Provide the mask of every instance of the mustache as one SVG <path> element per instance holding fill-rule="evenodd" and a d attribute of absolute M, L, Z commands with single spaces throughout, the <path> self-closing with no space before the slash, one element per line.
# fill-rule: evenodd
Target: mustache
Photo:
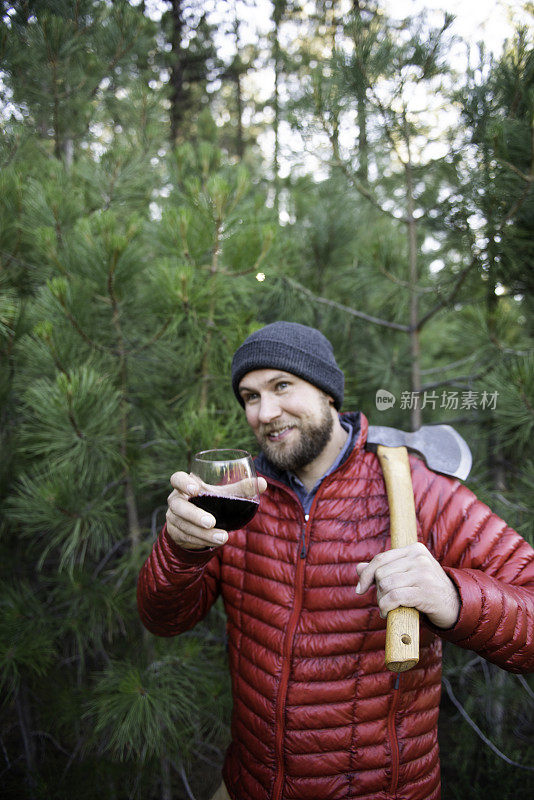
<path fill-rule="evenodd" d="M 261 435 L 267 435 L 279 432 L 291 427 L 296 427 L 295 423 L 284 423 L 286 424 L 269 425 L 265 425 L 261 426 L 260 431 Z"/>

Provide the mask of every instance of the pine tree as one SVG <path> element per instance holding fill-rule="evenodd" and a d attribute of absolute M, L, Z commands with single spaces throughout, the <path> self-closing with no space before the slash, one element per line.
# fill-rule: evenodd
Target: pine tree
<path fill-rule="evenodd" d="M 387 344 L 383 351 L 400 349 L 405 394 L 416 399 L 409 407 L 412 427 L 419 428 L 422 418 L 421 398 L 425 389 L 421 371 L 434 365 L 443 309 L 451 307 L 474 264 L 462 254 L 449 260 L 444 271 L 430 268 L 449 234 L 440 224 L 439 210 L 444 193 L 453 194 L 458 182 L 455 150 L 446 142 L 447 134 L 430 135 L 431 110 L 419 108 L 417 98 L 423 91 L 432 92 L 436 111 L 438 101 L 446 102 L 451 77 L 444 66 L 450 17 L 444 16 L 442 27 L 432 28 L 423 17 L 400 24 L 388 21 L 377 10 L 358 9 L 342 30 L 334 14 L 330 23 L 332 44 L 325 48 L 318 36 L 308 47 L 320 50 L 329 67 L 313 65 L 299 101 L 292 104 L 295 124 L 323 160 L 323 169 L 330 171 L 330 187 L 345 199 L 353 197 L 354 227 L 363 233 L 352 237 L 353 259 L 352 292 L 359 302 L 347 302 L 350 275 L 333 285 L 341 291 L 328 299 L 352 308 L 353 315 L 370 322 L 379 318 L 381 330 L 372 335 L 374 347 L 380 349 L 379 339 Z M 356 141 L 345 134 L 356 119 L 365 127 Z M 369 140 L 367 126 L 373 129 L 373 139 Z M 425 418 L 436 408 L 426 407 Z M 398 345 L 399 333 L 406 343 Z M 433 252 L 424 249 L 431 242 Z M 398 331 L 394 337 L 386 331 Z"/>
<path fill-rule="evenodd" d="M 314 15 L 292 3 L 273 4 L 276 126 L 285 118 L 321 158 L 311 169 L 302 149 L 293 155 L 293 171 L 285 180 L 276 146 L 272 180 L 250 148 L 258 132 L 236 108 L 245 97 L 242 80 L 256 62 L 256 47 L 228 29 L 235 54 L 229 83 L 216 95 L 205 90 L 220 69 L 213 46 L 211 20 L 198 5 L 179 3 L 186 29 L 173 51 L 170 9 L 160 25 L 147 19 L 144 3 L 2 3 L 3 117 L 0 151 L 0 397 L 2 461 L 0 491 L 2 744 L 7 755 L 4 794 L 8 797 L 171 798 L 211 796 L 226 741 L 229 699 L 222 610 L 217 604 L 204 624 L 176 640 L 160 641 L 141 631 L 134 605 L 136 575 L 165 516 L 168 477 L 199 448 L 229 445 L 256 449 L 227 382 L 231 353 L 244 337 L 259 325 L 282 317 L 322 327 L 347 374 L 346 407 L 373 411 L 376 389 L 387 388 L 400 399 L 412 367 L 410 299 L 419 301 L 421 391 L 438 399 L 424 409 L 425 421 L 450 421 L 464 429 L 476 456 L 470 485 L 525 536 L 531 537 L 533 464 L 529 454 L 533 397 L 531 256 L 532 200 L 532 42 L 525 31 L 500 60 L 472 73 L 453 101 L 463 106 L 463 126 L 434 134 L 443 154 L 429 157 L 418 145 L 428 131 L 410 106 L 418 83 L 439 87 L 448 75 L 442 44 L 448 32 L 388 19 L 374 4 L 355 3 L 351 18 L 336 1 L 316 3 Z M 530 772 L 492 764 L 466 721 L 459 737 L 456 714 L 468 714 L 513 761 L 534 765 L 529 714 L 532 683 L 495 675 L 485 664 L 457 650 L 447 653 L 443 762 L 451 795 L 478 789 L 491 797 L 488 769 L 501 796 L 527 788 Z M 497 408 L 440 408 L 443 393 L 497 396 Z M 398 403 L 378 420 L 406 428 L 407 410 Z M 173 69 L 181 69 L 181 95 L 169 105 Z M 490 466 L 498 452 L 502 482 L 496 485 Z M 470 773 L 460 767 L 469 752 Z M 177 126 L 169 144 L 172 114 Z"/>
<path fill-rule="evenodd" d="M 215 146 L 207 142 L 166 152 L 163 94 L 146 91 L 147 73 L 132 63 L 130 70 L 117 69 L 73 107 L 63 98 L 50 149 L 48 135 L 36 121 L 50 106 L 32 99 L 32 116 L 23 127 L 16 122 L 17 105 L 2 140 L 0 357 L 2 369 L 2 574 L 0 648 L 4 695 L 3 740 L 9 762 L 4 795 L 14 797 L 174 796 L 186 788 L 193 758 L 222 759 L 228 700 L 222 618 L 218 608 L 194 635 L 162 643 L 142 632 L 135 608 L 135 578 L 162 521 L 169 474 L 186 466 L 193 449 L 248 441 L 228 385 L 230 354 L 255 324 L 256 272 L 268 257 L 273 230 L 265 202 L 241 168 L 227 166 Z M 4 40 L 11 59 L 28 32 L 45 31 L 53 12 L 42 7 L 35 16 L 6 25 Z M 64 38 L 57 69 L 67 76 L 71 55 L 67 32 L 76 37 L 79 30 L 68 15 L 52 21 Z M 15 68 L 6 87 L 20 105 L 27 85 L 17 88 Z M 192 769 L 203 794 L 216 771 Z M 68 159 L 56 142 L 75 141 Z M 94 13 L 116 13 L 95 3 Z M 176 673 L 186 670 L 191 678 L 181 681 Z"/>
<path fill-rule="evenodd" d="M 481 51 L 479 65 L 468 73 L 467 85 L 458 92 L 467 126 L 464 164 L 465 185 L 463 191 L 466 211 L 481 233 L 472 236 L 479 269 L 478 306 L 467 310 L 466 321 L 470 344 L 477 356 L 477 376 L 474 384 L 480 395 L 489 394 L 495 398 L 494 405 L 479 411 L 477 423 L 481 467 L 475 479 L 476 492 L 530 541 L 534 541 L 531 494 L 527 487 L 532 484 L 533 474 L 528 444 L 534 423 L 531 399 L 534 390 L 533 347 L 531 319 L 532 293 L 528 278 L 531 259 L 525 231 L 532 228 L 532 195 L 527 175 L 532 167 L 532 105 L 530 97 L 532 84 L 532 41 L 524 31 L 519 31 L 498 62 Z M 478 737 L 464 732 L 458 746 L 472 754 L 469 785 L 492 796 L 491 785 L 507 781 L 507 794 L 514 795 L 517 786 L 531 786 L 534 761 L 532 730 L 527 721 L 532 713 L 532 688 L 527 679 L 519 679 L 469 656 L 447 651 L 445 686 L 450 708 L 460 711 L 471 727 L 477 723 L 489 747 L 501 749 L 496 763 L 486 747 L 476 756 Z M 453 780 L 467 784 L 467 778 L 461 771 Z M 489 762 L 494 775 L 490 781 L 487 772 Z"/>
<path fill-rule="evenodd" d="M 55 157 L 72 160 L 73 152 L 90 133 L 95 101 L 104 93 L 113 93 L 118 78 L 123 88 L 138 76 L 137 62 L 143 63 L 145 53 L 153 47 L 153 29 L 149 21 L 125 0 L 113 4 L 84 0 L 75 4 L 67 2 L 5 3 L 3 19 L 0 25 L 3 69 L 13 102 L 22 112 L 27 130 L 31 126 L 44 141 L 50 141 Z"/>
<path fill-rule="evenodd" d="M 212 80 L 218 66 L 218 61 L 213 39 L 214 26 L 209 22 L 206 12 L 201 3 L 182 0 L 170 0 L 164 4 L 167 8 L 162 17 L 162 28 L 169 45 L 168 52 L 161 51 L 157 60 L 168 73 L 170 140 L 171 145 L 186 141 L 189 137 L 194 136 L 198 115 L 206 105 L 206 88 Z"/>
<path fill-rule="evenodd" d="M 26 332 L 16 344 L 17 369 L 12 389 L 20 399 L 12 466 L 16 480 L 6 501 L 5 565 L 16 563 L 18 587 L 9 580 L 3 604 L 8 608 L 3 643 L 12 702 L 26 705 L 19 715 L 21 738 L 31 744 L 31 729 L 43 730 L 69 752 L 99 751 L 106 761 L 133 759 L 138 765 L 139 788 L 159 780 L 169 794 L 175 767 L 180 776 L 194 747 L 207 747 L 221 729 L 213 698 L 226 702 L 227 692 L 213 666 L 223 655 L 220 630 L 207 628 L 191 640 L 179 639 L 164 649 L 142 634 L 133 605 L 136 575 L 151 543 L 151 531 L 161 524 L 162 489 L 175 469 L 186 466 L 192 450 L 241 441 L 242 417 L 228 390 L 229 357 L 255 323 L 252 298 L 258 286 L 254 276 L 267 255 L 272 235 L 262 199 L 254 198 L 244 170 L 225 168 L 213 146 L 204 143 L 198 150 L 185 146 L 170 157 L 168 177 L 174 187 L 158 222 L 149 218 L 153 190 L 160 175 L 148 166 L 121 174 L 123 148 L 107 151 L 99 188 L 93 175 L 90 195 L 102 197 L 101 207 L 85 213 L 81 203 L 74 218 L 58 230 L 57 217 L 85 187 L 86 163 L 56 164 L 54 180 L 32 186 L 23 226 L 33 231 L 33 250 L 49 277 L 29 306 Z M 31 590 L 34 615 L 43 617 L 40 659 L 32 659 L 32 642 L 21 629 L 19 648 L 12 650 L 13 621 Z M 169 713 L 168 691 L 179 664 L 188 664 L 201 645 L 206 661 L 196 661 L 195 684 L 174 682 L 175 701 Z M 29 786 L 42 782 L 51 789 L 50 761 L 42 767 L 28 744 L 26 762 Z M 57 701 L 48 709 L 29 701 L 27 682 L 40 697 L 44 681 L 56 687 Z M 113 197 L 111 181 L 124 189 Z M 207 659 L 210 637 L 216 650 Z M 140 201 L 141 179 L 145 185 L 143 205 Z M 40 722 L 21 724 L 30 715 Z"/>

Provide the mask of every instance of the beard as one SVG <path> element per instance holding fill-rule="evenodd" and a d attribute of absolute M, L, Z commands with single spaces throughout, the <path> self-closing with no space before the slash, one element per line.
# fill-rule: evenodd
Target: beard
<path fill-rule="evenodd" d="M 264 427 L 257 436 L 259 444 L 268 460 L 278 469 L 296 472 L 315 460 L 323 451 L 331 438 L 334 424 L 328 400 L 325 396 L 319 420 L 315 422 L 307 421 L 302 421 L 292 424 L 300 433 L 299 439 L 293 446 L 289 447 L 271 442 L 268 438 L 268 434 L 287 426 L 279 424 Z"/>

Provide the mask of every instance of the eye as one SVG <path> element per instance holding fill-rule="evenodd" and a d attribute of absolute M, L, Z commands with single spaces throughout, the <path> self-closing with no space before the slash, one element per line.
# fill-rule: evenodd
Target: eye
<path fill-rule="evenodd" d="M 284 391 L 290 387 L 290 383 L 287 381 L 279 381 L 276 385 L 276 389 L 280 391 Z"/>
<path fill-rule="evenodd" d="M 250 404 L 256 401 L 259 396 L 257 393 L 246 393 L 242 395 L 243 403 L 244 401 L 245 405 Z"/>

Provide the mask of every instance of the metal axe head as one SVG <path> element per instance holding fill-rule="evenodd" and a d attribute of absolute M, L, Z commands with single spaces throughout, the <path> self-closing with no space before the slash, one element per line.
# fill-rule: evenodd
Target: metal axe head
<path fill-rule="evenodd" d="M 449 425 L 426 425 L 413 432 L 405 432 L 394 428 L 382 426 L 369 426 L 367 444 L 372 446 L 381 445 L 389 447 L 405 447 L 409 450 L 418 454 L 423 458 L 430 469 L 438 472 L 465 480 L 469 474 L 472 463 L 472 458 L 470 450 L 464 439 Z"/>

